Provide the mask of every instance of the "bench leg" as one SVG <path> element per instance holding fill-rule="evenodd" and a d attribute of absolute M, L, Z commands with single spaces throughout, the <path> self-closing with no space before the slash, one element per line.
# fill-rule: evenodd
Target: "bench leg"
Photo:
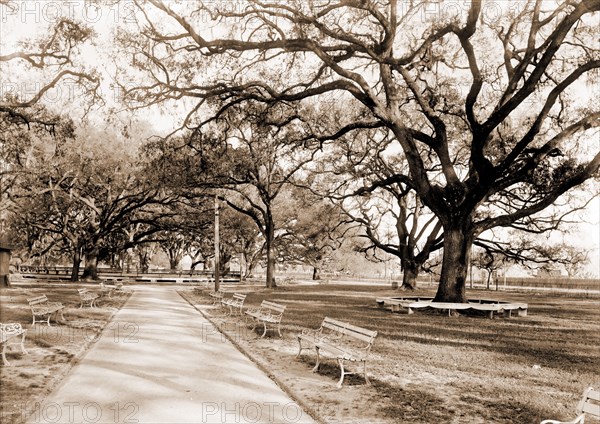
<path fill-rule="evenodd" d="M 21 340 L 20 344 L 22 353 L 27 354 L 28 354 L 28 352 L 25 348 L 24 344 L 25 342 L 26 330 L 24 330 L 22 334 Z"/>
<path fill-rule="evenodd" d="M 263 321 L 264 330 L 262 335 L 261 338 L 264 338 L 266 334 L 267 330 L 266 321 Z"/>
<path fill-rule="evenodd" d="M 371 384 L 368 378 L 367 373 L 367 368 L 366 361 L 364 361 L 363 364 L 363 371 L 365 380 L 367 385 L 369 385 Z"/>
<path fill-rule="evenodd" d="M 5 343 L 2 348 L 2 355 L 3 365 L 8 366 L 10 366 L 10 364 L 6 357 L 5 353 L 7 345 Z"/>
<path fill-rule="evenodd" d="M 313 369 L 312 372 L 317 372 L 319 368 L 320 363 L 320 359 L 319 348 L 317 347 L 315 347 L 316 353 L 316 364 Z"/>
<path fill-rule="evenodd" d="M 250 331 L 253 332 L 255 330 L 258 323 L 258 320 L 256 318 L 252 317 L 252 319 L 253 323 L 252 321 L 253 326 Z"/>
<path fill-rule="evenodd" d="M 298 354 L 297 352 L 296 358 L 299 358 L 303 349 L 302 346 L 302 345 L 300 337 L 298 337 L 298 341 L 299 347 Z"/>
<path fill-rule="evenodd" d="M 339 358 L 337 360 L 340 367 L 341 373 L 340 379 L 337 384 L 337 388 L 341 388 L 344 380 L 345 374 L 344 364 L 344 360 Z"/>
<path fill-rule="evenodd" d="M 280 329 L 280 323 L 278 323 L 278 327 L 277 328 L 279 336 L 282 338 L 282 335 Z"/>

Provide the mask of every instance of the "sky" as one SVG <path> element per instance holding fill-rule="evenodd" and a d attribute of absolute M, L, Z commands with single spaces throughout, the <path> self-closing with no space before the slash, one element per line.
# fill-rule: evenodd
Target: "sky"
<path fill-rule="evenodd" d="M 107 108 L 120 109 L 119 92 L 113 83 L 113 78 L 120 64 L 115 59 L 113 37 L 116 30 L 120 28 L 130 28 L 135 25 L 137 12 L 132 1 L 104 2 L 101 8 L 96 1 L 82 0 L 16 0 L 11 3 L 12 7 L 0 6 L 0 54 L 8 54 L 19 48 L 19 43 L 27 38 L 35 38 L 44 34 L 48 28 L 62 18 L 69 18 L 87 23 L 96 31 L 97 36 L 93 45 L 87 44 L 80 52 L 87 69 L 96 68 L 103 76 L 103 83 L 101 89 L 106 102 L 104 109 L 97 109 L 87 118 L 95 125 L 135 127 L 140 134 L 147 136 L 155 132 L 165 134 L 177 127 L 184 110 L 188 108 L 189 104 L 180 104 L 169 110 L 169 115 L 158 109 L 145 110 L 132 117 L 127 111 L 113 115 L 115 119 L 108 121 L 104 118 Z M 584 218 L 587 223 L 581 225 L 579 230 L 569 236 L 569 240 L 585 249 L 589 249 L 590 264 L 587 268 L 589 273 L 595 276 L 600 276 L 600 199 L 596 198 L 590 205 Z M 14 91 L 25 97 L 39 86 L 37 79 L 43 78 L 42 74 L 34 73 L 24 75 L 21 67 L 0 63 L 0 96 Z M 77 89 L 66 81 L 47 97 L 46 101 L 72 116 L 76 116 L 81 113 Z M 219 31 L 207 16 L 198 16 L 196 21 L 204 25 L 203 31 Z M 491 19 L 496 10 L 491 7 L 500 3 L 488 2 L 483 14 Z M 453 2 L 441 3 L 451 13 L 450 6 Z M 440 10 L 433 10 L 429 13 L 440 13 Z M 600 137 L 596 142 L 600 150 Z M 237 2 L 230 2 L 234 7 Z"/>

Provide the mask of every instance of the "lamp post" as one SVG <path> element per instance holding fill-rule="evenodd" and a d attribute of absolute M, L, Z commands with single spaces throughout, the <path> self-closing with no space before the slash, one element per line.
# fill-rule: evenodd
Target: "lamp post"
<path fill-rule="evenodd" d="M 219 228 L 219 200 L 218 193 L 215 193 L 215 201 L 214 208 L 215 216 L 214 239 L 215 256 L 214 265 L 214 288 L 215 292 L 219 290 L 220 286 L 220 251 Z"/>

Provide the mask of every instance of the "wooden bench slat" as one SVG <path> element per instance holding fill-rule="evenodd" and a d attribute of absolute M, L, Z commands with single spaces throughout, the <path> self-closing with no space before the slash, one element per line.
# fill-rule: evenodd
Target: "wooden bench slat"
<path fill-rule="evenodd" d="M 579 414 L 588 414 L 593 416 L 596 418 L 600 418 L 600 404 L 597 402 L 600 402 L 600 392 L 592 387 L 588 387 L 584 392 L 576 411 Z"/>
<path fill-rule="evenodd" d="M 590 388 L 587 394 L 588 399 L 589 399 L 600 402 L 600 391 Z"/>
<path fill-rule="evenodd" d="M 591 403 L 589 402 L 585 402 L 582 407 L 581 410 L 582 413 L 587 413 L 597 417 L 600 417 L 600 405 Z"/>

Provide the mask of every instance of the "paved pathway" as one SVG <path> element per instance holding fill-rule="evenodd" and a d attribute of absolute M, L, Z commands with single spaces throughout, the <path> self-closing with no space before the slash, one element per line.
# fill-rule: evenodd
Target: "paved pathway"
<path fill-rule="evenodd" d="M 143 424 L 228 423 L 313 423 L 312 419 L 274 383 L 228 341 L 197 311 L 176 293 L 174 287 L 149 287 L 138 289 L 105 329 L 100 338 L 30 418 L 28 423 L 138 423 Z"/>

